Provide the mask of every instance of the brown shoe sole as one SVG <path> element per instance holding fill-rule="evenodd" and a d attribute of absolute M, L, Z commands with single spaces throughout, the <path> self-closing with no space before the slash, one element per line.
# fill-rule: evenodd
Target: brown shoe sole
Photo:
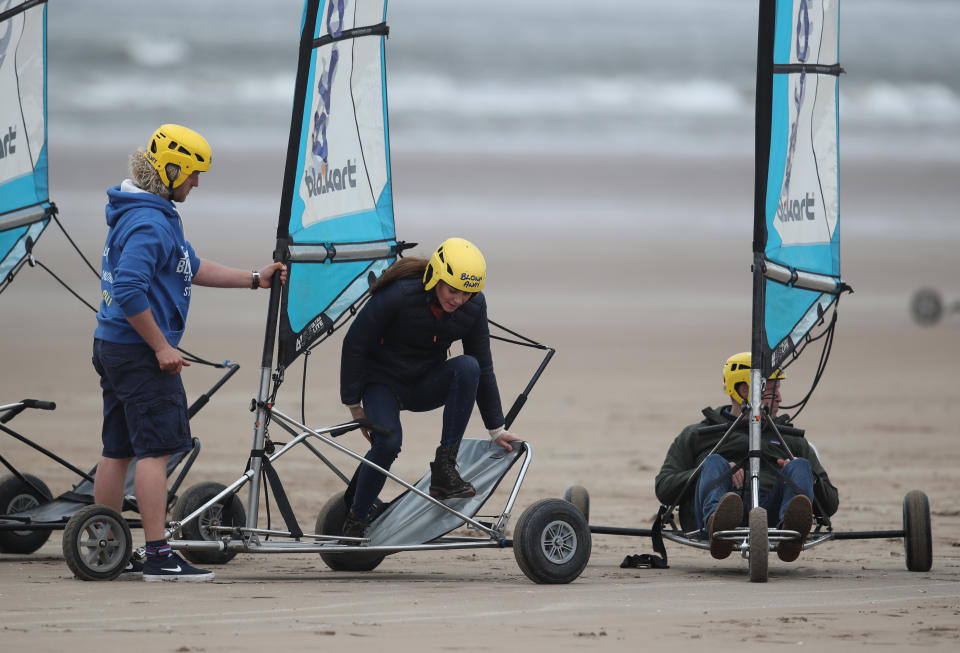
<path fill-rule="evenodd" d="M 743 519 L 743 505 L 741 497 L 735 493 L 728 493 L 723 496 L 716 509 L 709 519 L 708 531 L 710 538 L 710 554 L 716 559 L 725 559 L 731 554 L 734 546 L 733 542 L 714 539 L 713 532 L 731 530 L 739 526 Z"/>
<path fill-rule="evenodd" d="M 797 531 L 800 535 L 799 539 L 780 542 L 777 548 L 777 555 L 783 562 L 793 562 L 798 558 L 802 550 L 804 541 L 811 528 L 812 520 L 812 506 L 807 496 L 799 495 L 791 500 L 784 513 L 782 528 L 786 530 Z"/>

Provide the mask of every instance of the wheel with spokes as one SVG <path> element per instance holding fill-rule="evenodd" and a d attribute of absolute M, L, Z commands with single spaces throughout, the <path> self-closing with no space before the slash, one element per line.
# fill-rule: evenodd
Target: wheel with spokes
<path fill-rule="evenodd" d="M 518 565 L 527 577 L 538 584 L 558 584 L 571 582 L 579 576 L 588 563 L 591 551 L 591 536 L 588 524 L 582 512 L 569 501 L 558 499 L 544 499 L 529 506 L 521 515 L 514 530 L 513 549 Z"/>
<path fill-rule="evenodd" d="M 197 518 L 183 525 L 181 531 L 183 539 L 190 540 L 219 541 L 224 537 L 223 533 L 213 529 L 221 527 L 241 527 L 246 525 L 246 515 L 241 501 L 235 494 L 231 494 L 206 507 Z M 174 508 L 171 515 L 175 521 L 181 521 L 213 499 L 225 489 L 224 485 L 214 482 L 205 482 L 190 487 L 182 496 Z M 233 550 L 216 551 L 189 550 L 185 549 L 181 552 L 190 561 L 199 564 L 225 564 L 234 558 L 237 552 Z"/>
<path fill-rule="evenodd" d="M 74 514 L 67 523 L 63 534 L 62 547 L 67 565 L 76 576 L 82 580 L 90 581 L 114 579 L 124 570 L 131 556 L 132 548 L 132 538 L 127 522 L 114 510 L 106 506 L 95 504 L 83 508 Z"/>
<path fill-rule="evenodd" d="M 29 511 L 51 499 L 51 493 L 44 482 L 31 474 L 23 474 L 23 480 L 13 475 L 5 476 L 0 482 L 0 515 L 10 515 Z M 25 530 L 0 530 L 0 552 L 5 553 L 30 554 L 40 548 L 49 538 L 51 530 Z"/>

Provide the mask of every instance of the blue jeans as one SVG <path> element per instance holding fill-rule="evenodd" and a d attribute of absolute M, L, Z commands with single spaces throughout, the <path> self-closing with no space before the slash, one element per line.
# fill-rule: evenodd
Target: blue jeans
<path fill-rule="evenodd" d="M 704 529 L 708 517 L 714 512 L 722 497 L 728 492 L 735 492 L 743 496 L 743 488 L 734 491 L 731 477 L 711 489 L 707 488 L 730 469 L 730 463 L 718 454 L 712 454 L 704 461 L 696 487 L 695 516 L 697 529 Z M 769 525 L 774 528 L 782 523 L 783 513 L 790 500 L 798 493 L 778 476 L 771 492 L 759 494 L 760 504 L 767 512 Z M 803 491 L 803 494 L 813 501 L 813 476 L 809 461 L 797 457 L 782 468 L 781 472 Z M 750 508 L 749 502 L 744 500 L 745 517 Z"/>
<path fill-rule="evenodd" d="M 444 407 L 440 445 L 459 447 L 475 404 L 480 372 L 480 367 L 475 357 L 464 355 L 449 359 L 425 375 L 415 385 L 392 387 L 381 384 L 372 384 L 364 387 L 363 406 L 367 419 L 394 430 L 391 435 L 371 432 L 372 445 L 365 458 L 388 471 L 401 450 L 402 440 L 402 427 L 399 417 L 400 410 L 422 412 Z M 356 517 L 364 519 L 385 484 L 386 476 L 365 464 L 361 464 L 358 472 L 357 483 L 351 510 Z"/>

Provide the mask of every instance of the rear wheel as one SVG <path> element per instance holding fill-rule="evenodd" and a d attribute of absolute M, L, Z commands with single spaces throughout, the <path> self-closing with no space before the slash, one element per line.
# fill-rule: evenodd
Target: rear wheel
<path fill-rule="evenodd" d="M 589 523 L 590 499 L 588 491 L 585 487 L 579 485 L 575 485 L 568 488 L 564 495 L 564 499 L 575 506 L 583 515 L 585 520 Z"/>
<path fill-rule="evenodd" d="M 569 502 L 561 499 L 544 499 L 529 506 L 521 515 L 514 530 L 513 549 L 518 565 L 525 575 L 536 583 L 545 584 L 569 583 L 579 576 L 589 561 L 591 550 L 591 537 L 588 524 L 581 511 Z"/>
<path fill-rule="evenodd" d="M 752 508 L 749 514 L 749 570 L 751 582 L 767 582 L 768 578 L 769 538 L 766 510 L 760 507 Z"/>
<path fill-rule="evenodd" d="M 52 495 L 45 483 L 33 475 L 23 474 L 28 483 L 15 476 L 9 475 L 0 480 L 0 515 L 9 515 L 30 510 L 50 500 Z M 28 554 L 38 550 L 49 538 L 50 530 L 25 530 L 0 530 L 0 552 L 5 553 Z"/>
<path fill-rule="evenodd" d="M 929 288 L 923 288 L 915 292 L 911 301 L 911 312 L 914 319 L 919 325 L 930 326 L 936 324 L 941 318 L 943 314 L 943 303 L 939 294 L 936 290 Z"/>
<path fill-rule="evenodd" d="M 181 533 L 183 540 L 221 541 L 223 534 L 212 529 L 216 527 L 241 527 L 246 525 L 246 513 L 240 500 L 235 494 L 231 494 L 206 508 L 197 518 L 182 526 Z M 172 511 L 171 516 L 174 521 L 181 521 L 208 502 L 225 489 L 224 485 L 214 482 L 205 482 L 190 487 L 182 496 Z M 234 558 L 237 552 L 232 550 L 212 551 L 189 550 L 183 549 L 182 554 L 190 561 L 199 564 L 225 564 Z"/>
<path fill-rule="evenodd" d="M 915 490 L 910 492 L 905 496 L 903 504 L 903 519 L 905 558 L 907 569 L 911 571 L 927 572 L 932 568 L 932 536 L 929 503 L 927 496 L 921 491 Z"/>
<path fill-rule="evenodd" d="M 132 553 L 132 537 L 126 521 L 114 510 L 106 506 L 95 504 L 83 508 L 73 515 L 67 523 L 63 534 L 62 547 L 67 565 L 76 576 L 82 580 L 89 581 L 114 579 L 125 569 Z"/>
<path fill-rule="evenodd" d="M 380 553 L 346 552 L 344 553 L 320 553 L 321 558 L 330 569 L 336 571 L 371 571 L 377 567 L 386 556 Z M 322 508 L 316 520 L 315 530 L 316 534 L 331 535 L 337 535 L 341 534 L 344 521 L 347 515 L 348 507 L 344 500 L 344 492 L 339 492 L 330 498 Z M 374 507 L 374 513 L 381 505 L 378 500 Z"/>

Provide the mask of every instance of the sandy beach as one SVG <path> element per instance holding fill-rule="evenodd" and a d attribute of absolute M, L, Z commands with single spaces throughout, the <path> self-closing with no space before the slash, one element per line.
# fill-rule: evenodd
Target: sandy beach
<path fill-rule="evenodd" d="M 749 584 L 746 560 L 715 561 L 704 552 L 668 543 L 669 570 L 619 569 L 625 555 L 652 552 L 649 539 L 594 535 L 591 561 L 579 579 L 567 586 L 537 586 L 521 573 L 510 550 L 393 555 L 370 574 L 331 572 L 316 555 L 237 556 L 208 584 L 87 583 L 73 579 L 62 558 L 59 531 L 34 555 L 0 555 L 0 626 L 4 650 L 254 651 L 271 646 L 330 646 L 350 650 L 633 650 L 643 645 L 730 651 L 782 645 L 826 650 L 956 650 L 960 634 L 960 463 L 956 421 L 959 315 L 922 329 L 908 315 L 909 296 L 920 286 L 938 287 L 949 302 L 959 297 L 954 191 L 959 165 L 844 161 L 841 168 L 844 274 L 856 293 L 843 298 L 830 366 L 798 423 L 816 444 L 842 501 L 833 526 L 842 531 L 902 528 L 902 497 L 913 488 L 927 492 L 932 510 L 934 568 L 925 574 L 908 572 L 901 539 L 831 542 L 805 552 L 794 564 L 771 558 L 769 583 Z M 670 440 L 706 406 L 723 404 L 719 366 L 728 355 L 749 348 L 753 168 L 750 160 L 397 154 L 393 158 L 398 234 L 424 254 L 449 235 L 469 237 L 487 254 L 490 317 L 558 351 L 514 426 L 536 452 L 513 514 L 576 483 L 591 491 L 591 524 L 647 528 L 658 508 L 652 485 Z M 94 316 L 39 268 L 28 268 L 1 297 L 0 404 L 28 397 L 57 401 L 57 411 L 24 413 L 9 425 L 85 469 L 99 456 L 100 396 L 90 358 Z M 186 483 L 231 481 L 243 472 L 254 426 L 247 406 L 255 393 L 268 294 L 197 288 L 183 347 L 212 360 L 237 360 L 242 369 L 191 422 L 204 447 Z M 243 268 L 264 265 L 273 249 L 283 152 L 260 152 L 255 173 L 248 152 L 226 149 L 183 210 L 187 234 L 201 256 Z M 76 243 L 98 265 L 103 239 L 103 190 L 124 176 L 127 151 L 113 149 L 87 153 L 61 148 L 51 158 L 51 196 Z M 311 528 L 321 505 L 343 485 L 308 453 L 293 453 L 279 469 L 302 527 Z M 338 397 L 339 337 L 334 337 L 309 358 L 306 416 L 320 427 L 348 419 Z M 39 243 L 36 256 L 94 303 L 99 284 L 52 225 Z M 404 449 L 393 470 L 411 480 L 423 474 L 435 443 L 439 414 L 407 416 Z M 0 454 L 19 469 L 40 476 L 57 495 L 77 481 L 71 472 L 3 435 Z M 539 363 L 540 354 L 503 345 L 494 352 L 503 401 L 509 405 Z M 808 390 L 816 355 L 798 361 L 783 389 L 786 404 Z M 289 372 L 277 406 L 299 415 L 301 364 Z M 213 384 L 218 373 L 195 365 L 183 374 L 190 398 Z M 349 435 L 344 444 L 363 451 L 359 435 Z M 484 435 L 477 414 L 467 435 Z M 503 506 L 500 490 L 489 505 Z"/>

